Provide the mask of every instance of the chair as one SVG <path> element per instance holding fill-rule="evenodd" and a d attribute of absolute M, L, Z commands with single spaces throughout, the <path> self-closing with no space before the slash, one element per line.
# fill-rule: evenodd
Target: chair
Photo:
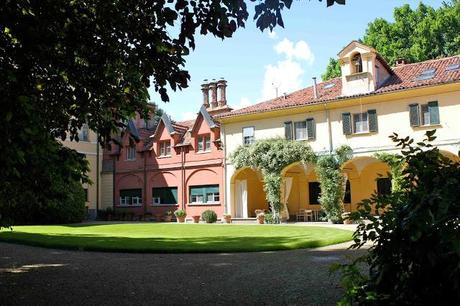
<path fill-rule="evenodd" d="M 305 222 L 306 220 L 305 209 L 299 209 L 299 210 L 296 214 L 296 221 L 303 221 Z"/>
<path fill-rule="evenodd" d="M 313 210 L 305 210 L 304 215 L 305 213 L 305 221 L 308 221 L 309 218 L 311 222 L 312 220 L 313 222 Z"/>

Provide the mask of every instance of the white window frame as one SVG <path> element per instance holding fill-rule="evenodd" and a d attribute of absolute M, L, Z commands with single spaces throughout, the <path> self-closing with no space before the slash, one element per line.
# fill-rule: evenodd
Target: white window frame
<path fill-rule="evenodd" d="M 199 135 L 197 136 L 197 140 L 196 151 L 201 153 L 206 152 L 210 152 L 211 150 L 211 138 L 210 134 L 202 134 L 204 135 Z"/>
<path fill-rule="evenodd" d="M 142 198 L 140 197 L 131 197 L 131 201 L 132 199 L 131 204 L 133 206 L 138 206 L 142 205 Z"/>
<path fill-rule="evenodd" d="M 160 141 L 159 146 L 159 156 L 162 157 L 166 157 L 171 156 L 171 144 L 170 140 L 166 140 L 164 141 Z"/>
<path fill-rule="evenodd" d="M 126 160 L 129 161 L 135 161 L 136 159 L 136 147 L 134 146 L 130 146 L 128 147 L 127 148 L 127 153 Z"/>
<path fill-rule="evenodd" d="M 152 205 L 160 205 L 161 203 L 161 198 L 159 197 L 153 197 L 152 200 Z"/>
<path fill-rule="evenodd" d="M 430 126 L 431 124 L 431 118 L 429 109 L 428 104 L 420 104 L 419 108 L 420 110 L 420 125 L 423 126 Z M 427 115 L 427 118 L 425 118 L 425 114 Z M 425 112 L 424 111 L 425 109 Z"/>
<path fill-rule="evenodd" d="M 369 133 L 369 116 L 367 112 L 363 112 L 361 113 L 356 113 L 352 114 L 352 125 L 353 133 L 356 134 Z M 357 128 L 357 123 L 358 123 L 356 119 L 359 115 L 360 123 L 361 123 L 359 131 Z M 365 115 L 366 120 L 364 122 L 363 118 Z M 363 123 L 366 123 L 366 126 L 363 126 Z M 364 128 L 367 127 L 367 129 Z"/>
<path fill-rule="evenodd" d="M 254 143 L 255 139 L 255 127 L 253 126 L 249 126 L 247 127 L 243 127 L 242 130 L 242 137 L 243 145 L 249 145 L 253 143 Z M 245 130 L 252 130 L 252 135 L 246 136 L 245 135 Z"/>
<path fill-rule="evenodd" d="M 206 201 L 208 201 L 205 203 L 218 203 L 220 200 L 220 193 L 207 193 L 206 196 L 207 197 Z M 210 199 L 211 196 L 211 201 Z"/>
<path fill-rule="evenodd" d="M 129 205 L 129 200 L 127 199 L 131 198 L 127 196 L 125 197 L 120 197 L 120 206 L 129 206 L 130 204 Z"/>
<path fill-rule="evenodd" d="M 306 140 L 308 139 L 307 126 L 307 122 L 305 121 L 296 121 L 298 122 L 294 122 L 294 139 L 297 140 Z M 298 138 L 297 135 L 297 126 L 298 124 L 302 124 L 304 125 L 303 130 L 304 137 L 302 138 Z"/>
<path fill-rule="evenodd" d="M 192 204 L 204 204 L 208 202 L 204 202 L 203 195 L 191 195 L 191 196 L 190 200 Z M 199 200 L 200 199 L 202 200 Z"/>

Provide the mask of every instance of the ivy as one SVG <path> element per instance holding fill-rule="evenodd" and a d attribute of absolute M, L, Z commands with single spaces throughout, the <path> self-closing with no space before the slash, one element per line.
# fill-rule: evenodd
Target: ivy
<path fill-rule="evenodd" d="M 400 155 L 383 152 L 374 154 L 377 159 L 385 163 L 390 167 L 390 171 L 389 176 L 392 181 L 392 192 L 397 192 L 401 191 L 404 180 L 403 168 L 404 162 L 404 158 Z"/>
<path fill-rule="evenodd" d="M 345 178 L 341 170 L 341 168 L 344 163 L 352 158 L 352 149 L 348 146 L 342 146 L 337 148 L 334 153 L 321 156 L 318 158 L 315 170 L 321 187 L 321 194 L 319 200 L 321 206 L 329 220 L 335 223 L 341 221 L 341 216 L 343 212 L 344 182 Z"/>
<path fill-rule="evenodd" d="M 236 169 L 247 167 L 256 168 L 262 171 L 264 183 L 264 188 L 266 195 L 266 199 L 270 205 L 273 212 L 274 223 L 280 223 L 280 213 L 282 206 L 280 199 L 281 195 L 281 186 L 282 178 L 281 173 L 284 168 L 296 162 L 309 163 L 316 163 L 316 156 L 307 142 L 303 142 L 286 140 L 281 138 L 271 138 L 258 141 L 248 146 L 239 146 L 230 158 Z"/>

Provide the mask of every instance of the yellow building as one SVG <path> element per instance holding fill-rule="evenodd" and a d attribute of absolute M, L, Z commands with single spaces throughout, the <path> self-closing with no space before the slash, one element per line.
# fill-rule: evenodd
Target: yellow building
<path fill-rule="evenodd" d="M 89 218 L 95 218 L 96 214 L 96 210 L 102 208 L 101 204 L 102 194 L 108 192 L 102 189 L 101 175 L 103 151 L 97 141 L 97 135 L 89 129 L 87 125 L 84 125 L 79 132 L 79 142 L 67 140 L 62 142 L 65 146 L 75 150 L 79 153 L 85 156 L 89 163 L 90 170 L 88 175 L 93 184 L 84 184 L 83 187 L 85 189 L 86 197 L 86 205 Z M 109 195 L 113 194 L 110 191 Z"/>
<path fill-rule="evenodd" d="M 441 151 L 452 159 L 459 160 L 458 154 L 460 147 L 460 55 L 451 57 L 410 64 L 401 63 L 391 68 L 375 50 L 354 40 L 338 54 L 343 76 L 317 85 L 314 79 L 313 86 L 267 101 L 221 115 L 219 119 L 222 125 L 222 138 L 225 150 L 226 211 L 236 217 L 245 218 L 255 216 L 255 209 L 268 209 L 262 183 L 262 174 L 256 169 L 234 169 L 228 158 L 238 146 L 264 138 L 281 137 L 298 141 L 307 141 L 316 153 L 329 152 L 342 145 L 349 145 L 353 150 L 354 158 L 343 166 L 343 170 L 347 178 L 349 194 L 344 201 L 346 210 L 353 210 L 360 201 L 370 196 L 374 191 L 387 192 L 391 183 L 387 177 L 388 166 L 374 158 L 376 152 L 395 152 L 395 144 L 387 137 L 395 132 L 402 136 L 410 136 L 420 140 L 427 130 L 437 129 L 437 138 L 434 143 Z M 319 210 L 318 198 L 319 188 L 313 166 L 296 163 L 283 169 L 283 189 L 282 202 L 286 203 L 291 216 L 301 209 Z"/>

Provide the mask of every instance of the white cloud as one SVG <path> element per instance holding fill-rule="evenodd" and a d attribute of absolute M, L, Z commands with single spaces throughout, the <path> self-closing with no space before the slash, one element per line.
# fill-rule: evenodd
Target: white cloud
<path fill-rule="evenodd" d="M 233 109 L 238 109 L 250 106 L 254 103 L 250 101 L 249 98 L 245 97 L 242 97 L 240 100 L 239 104 L 232 106 Z"/>
<path fill-rule="evenodd" d="M 282 61 L 278 61 L 276 65 L 268 65 L 265 67 L 265 71 L 263 87 L 262 92 L 262 98 L 263 100 L 275 98 L 276 96 L 276 88 L 278 88 L 278 96 L 280 96 L 284 93 L 288 93 L 299 89 L 303 87 L 302 78 L 304 71 L 299 63 L 291 59 L 287 59 Z"/>
<path fill-rule="evenodd" d="M 274 46 L 275 51 L 279 54 L 286 54 L 287 59 L 298 60 L 303 60 L 309 63 L 309 64 L 313 64 L 314 60 L 314 55 L 309 46 L 305 41 L 301 40 L 295 43 L 295 44 L 291 41 L 286 38 Z"/>
<path fill-rule="evenodd" d="M 273 30 L 272 31 L 268 30 L 268 37 L 271 39 L 276 40 L 278 37 L 277 33 Z"/>

